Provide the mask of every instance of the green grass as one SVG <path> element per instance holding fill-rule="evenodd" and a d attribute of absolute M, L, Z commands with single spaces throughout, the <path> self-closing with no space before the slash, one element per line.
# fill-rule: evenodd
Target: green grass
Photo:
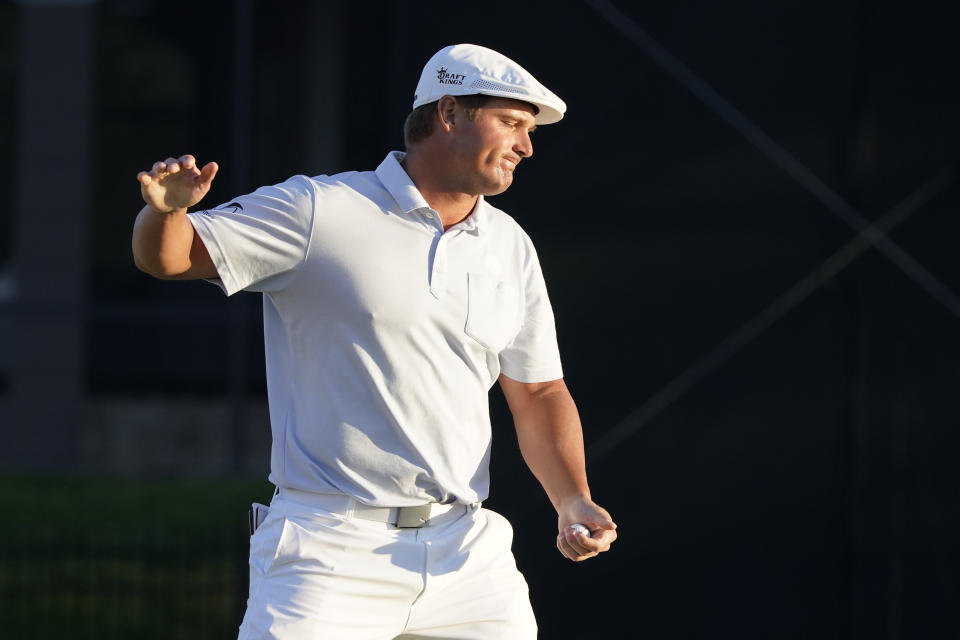
<path fill-rule="evenodd" d="M 247 551 L 246 512 L 251 501 L 269 501 L 271 486 L 263 480 L 214 478 L 137 481 L 125 479 L 0 477 L 0 617 L 6 638 L 128 639 L 235 638 L 247 592 Z"/>

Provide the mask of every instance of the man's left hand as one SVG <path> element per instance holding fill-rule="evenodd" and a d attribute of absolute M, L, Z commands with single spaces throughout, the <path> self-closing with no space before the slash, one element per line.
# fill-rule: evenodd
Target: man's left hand
<path fill-rule="evenodd" d="M 607 511 L 585 496 L 579 496 L 566 502 L 559 511 L 558 522 L 557 549 L 566 557 L 577 562 L 593 557 L 608 550 L 617 537 L 616 525 Z M 589 531 L 589 535 L 573 528 L 574 523 L 584 525 Z"/>

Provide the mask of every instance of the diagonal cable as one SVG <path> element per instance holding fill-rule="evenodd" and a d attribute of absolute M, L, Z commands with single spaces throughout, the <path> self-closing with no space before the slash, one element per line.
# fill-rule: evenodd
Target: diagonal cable
<path fill-rule="evenodd" d="M 877 233 L 858 235 L 827 259 L 816 269 L 800 280 L 650 398 L 587 448 L 587 457 L 590 462 L 599 459 L 621 444 L 771 326 L 816 291 L 823 283 L 836 275 L 897 226 L 952 184 L 955 179 L 954 168 L 950 166 L 943 169 L 879 219 L 873 227 Z"/>
<path fill-rule="evenodd" d="M 921 287 L 960 319 L 960 297 L 899 246 L 883 236 L 881 232 L 835 191 L 828 186 L 678 59 L 671 54 L 608 0 L 585 0 L 586 4 L 599 14 L 719 116 L 804 187 L 833 213 L 860 234 L 868 238 L 876 248 Z"/>

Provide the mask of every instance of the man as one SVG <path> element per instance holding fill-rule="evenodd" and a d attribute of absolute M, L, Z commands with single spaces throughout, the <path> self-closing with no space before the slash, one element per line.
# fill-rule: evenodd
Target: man
<path fill-rule="evenodd" d="M 133 246 L 137 267 L 161 279 L 210 278 L 229 295 L 242 289 L 263 292 L 268 391 L 273 438 L 270 481 L 278 487 L 267 517 L 251 538 L 251 590 L 239 637 L 292 639 L 535 638 L 536 627 L 525 584 L 510 551 L 512 531 L 505 519 L 479 505 L 487 495 L 490 437 L 487 391 L 498 379 L 513 416 L 522 454 L 558 512 L 557 548 L 575 562 L 607 550 L 617 535 L 609 514 L 591 500 L 584 467 L 582 430 L 575 406 L 563 382 L 552 314 L 537 257 L 529 238 L 512 219 L 484 200 L 509 188 L 516 165 L 533 154 L 530 132 L 562 118 L 566 105 L 517 64 L 489 48 L 457 44 L 435 53 L 424 69 L 405 128 L 407 153 L 391 152 L 376 170 L 310 178 L 297 176 L 207 211 L 185 212 L 206 194 L 218 165 L 197 166 L 192 156 L 170 158 L 138 176 L 146 205 L 135 223 Z"/>

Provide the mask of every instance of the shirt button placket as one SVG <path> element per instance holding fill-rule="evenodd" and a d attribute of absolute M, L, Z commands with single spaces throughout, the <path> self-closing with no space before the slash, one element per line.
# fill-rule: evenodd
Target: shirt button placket
<path fill-rule="evenodd" d="M 443 296 L 446 289 L 447 253 L 446 249 L 447 241 L 446 235 L 441 235 L 438 241 L 433 263 L 431 276 L 430 280 L 431 284 L 431 292 L 435 297 L 439 298 Z"/>

